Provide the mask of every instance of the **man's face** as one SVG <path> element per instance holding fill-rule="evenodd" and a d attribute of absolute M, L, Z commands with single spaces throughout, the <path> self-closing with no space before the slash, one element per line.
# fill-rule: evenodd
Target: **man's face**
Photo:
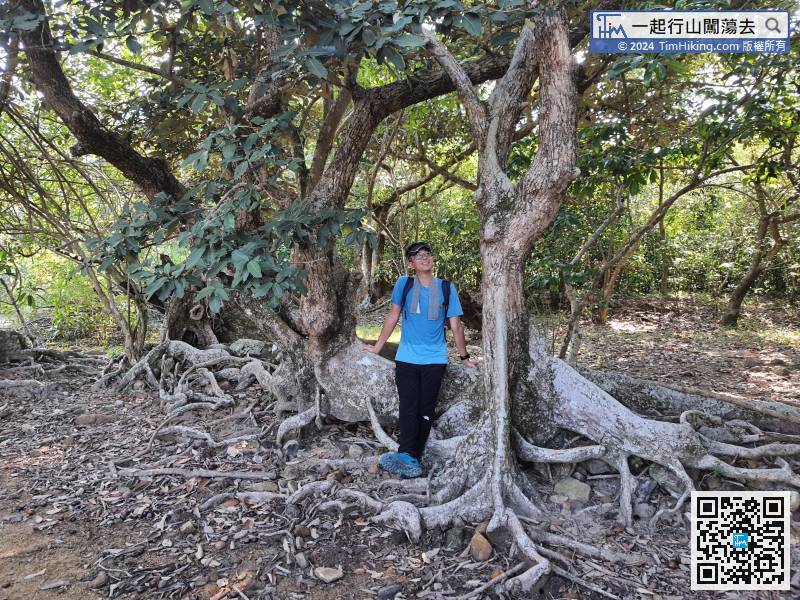
<path fill-rule="evenodd" d="M 412 267 L 418 270 L 428 271 L 432 268 L 434 261 L 432 254 L 426 250 L 421 250 L 410 258 L 409 262 Z"/>

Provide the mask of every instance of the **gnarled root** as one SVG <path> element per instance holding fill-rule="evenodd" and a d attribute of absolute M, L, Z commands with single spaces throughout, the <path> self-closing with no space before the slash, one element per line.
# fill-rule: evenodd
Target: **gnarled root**
<path fill-rule="evenodd" d="M 276 434 L 276 444 L 280 446 L 288 433 L 302 428 L 308 425 L 315 420 L 318 414 L 318 409 L 316 405 L 311 407 L 300 413 L 286 419 L 281 423 Z"/>

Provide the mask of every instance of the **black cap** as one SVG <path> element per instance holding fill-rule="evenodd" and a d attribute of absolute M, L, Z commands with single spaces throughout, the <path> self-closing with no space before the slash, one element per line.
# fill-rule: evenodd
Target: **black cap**
<path fill-rule="evenodd" d="M 426 250 L 431 253 L 431 249 L 430 245 L 424 242 L 415 242 L 407 247 L 405 251 L 405 255 L 407 259 L 411 258 L 415 255 L 422 250 Z"/>

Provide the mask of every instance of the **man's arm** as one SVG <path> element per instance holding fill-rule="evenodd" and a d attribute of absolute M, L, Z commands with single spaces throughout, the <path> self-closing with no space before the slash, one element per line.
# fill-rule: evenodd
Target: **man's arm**
<path fill-rule="evenodd" d="M 459 356 L 463 356 L 467 354 L 464 330 L 463 324 L 462 324 L 459 316 L 449 317 L 450 327 L 453 332 L 455 341 Z M 478 363 L 477 360 L 470 359 L 463 361 L 463 364 L 473 367 L 477 367 Z"/>
<path fill-rule="evenodd" d="M 391 335 L 399 320 L 401 312 L 401 307 L 393 302 L 378 339 L 373 346 L 365 346 L 365 350 L 376 354 L 379 353 L 386 342 Z M 463 339 L 463 331 L 462 333 L 462 341 Z"/>

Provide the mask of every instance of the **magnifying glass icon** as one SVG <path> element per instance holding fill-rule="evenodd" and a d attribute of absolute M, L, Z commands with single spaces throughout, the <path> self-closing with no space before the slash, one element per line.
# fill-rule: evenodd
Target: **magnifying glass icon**
<path fill-rule="evenodd" d="M 775 17 L 771 17 L 766 19 L 765 26 L 768 31 L 774 32 L 780 34 L 781 32 L 779 24 L 778 19 L 774 18 Z"/>

